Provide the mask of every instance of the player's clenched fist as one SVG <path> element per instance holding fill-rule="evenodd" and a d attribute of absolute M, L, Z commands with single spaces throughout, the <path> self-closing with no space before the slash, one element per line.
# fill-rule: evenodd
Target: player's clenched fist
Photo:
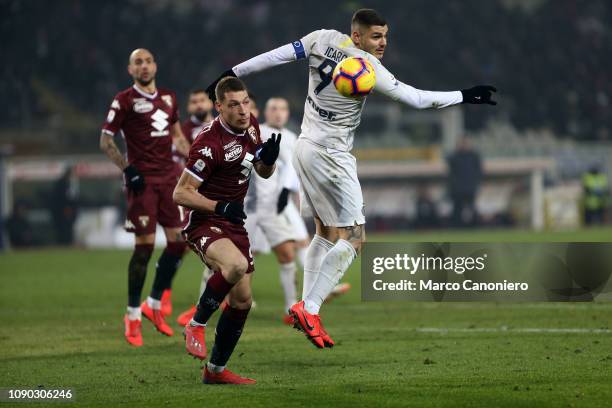
<path fill-rule="evenodd" d="M 272 166 L 278 158 L 280 151 L 281 133 L 275 134 L 274 132 L 269 139 L 264 143 L 259 155 L 259 157 L 266 166 Z"/>
<path fill-rule="evenodd" d="M 246 215 L 243 208 L 243 204 L 240 202 L 226 202 L 218 201 L 215 207 L 215 213 L 226 218 L 231 222 L 235 224 L 243 225 L 246 218 Z"/>

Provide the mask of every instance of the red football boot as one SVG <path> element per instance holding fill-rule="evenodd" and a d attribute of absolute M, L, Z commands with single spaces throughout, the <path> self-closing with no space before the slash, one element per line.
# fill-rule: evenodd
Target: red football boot
<path fill-rule="evenodd" d="M 328 334 L 325 329 L 320 319 L 320 315 L 315 315 L 318 321 L 319 326 L 321 335 L 321 340 L 322 338 L 325 347 L 332 348 L 335 344 L 335 343 Z"/>
<path fill-rule="evenodd" d="M 345 294 L 351 289 L 351 285 L 348 283 L 339 283 L 339 284 L 335 286 L 325 300 L 324 303 L 328 303 L 335 299 L 336 298 L 341 296 Z"/>
<path fill-rule="evenodd" d="M 316 315 L 313 315 L 307 312 L 304 307 L 304 301 L 300 301 L 292 306 L 289 310 L 289 314 L 294 318 L 294 328 L 304 332 L 306 337 L 318 348 L 324 348 L 324 343 L 321 337 L 319 322 L 319 320 Z"/>
<path fill-rule="evenodd" d="M 226 368 L 220 373 L 214 373 L 208 370 L 207 365 L 206 365 L 203 371 L 202 381 L 206 384 L 238 384 L 240 385 L 255 384 L 256 380 L 248 378 L 242 377 L 232 372 Z"/>
<path fill-rule="evenodd" d="M 162 311 L 160 310 L 150 308 L 145 300 L 141 305 L 142 315 L 154 324 L 155 328 L 161 333 L 167 336 L 173 336 L 173 330 L 165 321 Z"/>
<path fill-rule="evenodd" d="M 161 309 L 163 316 L 170 316 L 172 313 L 172 308 L 171 295 L 172 291 L 171 289 L 167 289 L 162 292 L 161 303 Z"/>
<path fill-rule="evenodd" d="M 195 305 L 191 307 L 191 308 L 184 312 L 179 315 L 177 319 L 177 323 L 182 326 L 184 326 L 188 324 L 196 312 L 197 311 L 197 307 Z"/>
<path fill-rule="evenodd" d="M 294 325 L 294 320 L 291 314 L 285 314 L 283 317 L 283 323 L 287 325 L 292 326 Z"/>
<path fill-rule="evenodd" d="M 206 359 L 207 355 L 207 351 L 205 341 L 205 326 L 193 326 L 188 323 L 185 327 L 183 334 L 185 339 L 185 343 L 186 351 L 191 355 L 196 358 L 202 360 Z"/>
<path fill-rule="evenodd" d="M 139 347 L 143 345 L 141 330 L 141 320 L 129 320 L 127 315 L 125 315 L 124 318 L 125 331 L 124 335 L 128 343 L 136 347 Z"/>

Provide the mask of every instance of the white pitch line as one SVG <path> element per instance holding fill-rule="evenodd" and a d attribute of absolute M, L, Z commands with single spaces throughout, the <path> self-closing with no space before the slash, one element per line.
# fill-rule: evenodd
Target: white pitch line
<path fill-rule="evenodd" d="M 600 334 L 612 334 L 612 329 L 599 329 L 577 328 L 507 328 L 503 327 L 499 328 L 430 328 L 425 328 L 416 328 L 416 332 L 429 333 L 439 333 L 443 334 L 448 333 L 493 333 L 504 332 L 527 333 L 577 333 Z"/>

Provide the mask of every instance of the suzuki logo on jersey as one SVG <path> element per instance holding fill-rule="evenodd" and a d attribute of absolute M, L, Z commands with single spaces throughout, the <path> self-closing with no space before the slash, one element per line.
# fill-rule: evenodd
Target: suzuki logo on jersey
<path fill-rule="evenodd" d="M 225 161 L 229 162 L 237 160 L 240 157 L 242 153 L 243 149 L 242 145 L 237 145 L 229 151 L 225 153 Z"/>
<path fill-rule="evenodd" d="M 170 123 L 168 121 L 169 115 L 165 112 L 159 109 L 150 117 L 153 119 L 152 126 L 158 131 L 152 131 L 151 134 L 152 137 L 156 137 L 167 136 L 170 132 L 166 129 Z"/>
<path fill-rule="evenodd" d="M 202 149 L 199 150 L 200 153 L 205 157 L 207 157 L 211 159 L 213 158 L 211 149 L 209 149 L 211 148 L 207 146 Z"/>

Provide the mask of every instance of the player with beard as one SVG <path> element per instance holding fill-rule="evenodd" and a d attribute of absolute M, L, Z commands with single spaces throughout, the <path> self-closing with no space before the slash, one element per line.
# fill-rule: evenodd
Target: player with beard
<path fill-rule="evenodd" d="M 181 154 L 187 155 L 190 147 L 181 130 L 175 92 L 157 87 L 155 80 L 157 65 L 151 52 L 140 47 L 131 53 L 127 69 L 133 80 L 133 85 L 117 94 L 113 100 L 100 136 L 100 148 L 124 174 L 128 204 L 127 208 L 126 231 L 135 233 L 135 246 L 128 268 L 128 302 L 127 313 L 124 318 L 126 340 L 133 346 L 142 346 L 141 313 L 153 323 L 156 329 L 164 335 L 171 336 L 174 331 L 166 324 L 161 308 L 162 291 L 167 288 L 181 261 L 185 248 L 185 244 L 181 234 L 183 224 L 178 207 L 172 200 L 172 192 L 177 180 L 172 153 L 173 144 Z M 157 262 L 155 280 L 149 297 L 141 305 L 140 300 L 149 261 L 153 251 L 157 222 L 163 227 L 167 242 L 166 247 Z M 114 135 L 120 130 L 127 147 L 127 158 L 121 153 L 114 141 Z"/>
<path fill-rule="evenodd" d="M 186 167 L 174 191 L 174 199 L 177 204 L 190 208 L 189 222 L 183 231 L 188 243 L 213 272 L 198 303 L 197 310 L 184 332 L 187 352 L 197 358 L 206 359 L 205 331 L 208 320 L 227 296 L 227 303 L 217 323 L 215 340 L 210 359 L 203 370 L 203 382 L 210 384 L 254 384 L 255 380 L 241 377 L 229 371 L 225 367 L 240 337 L 251 306 L 251 274 L 254 268 L 248 236 L 244 226 L 244 198 L 247 191 L 252 170 L 262 177 L 267 178 L 273 174 L 279 153 L 281 136 L 273 134 L 266 143 L 261 143 L 259 126 L 254 116 L 250 112 L 250 101 L 245 84 L 237 78 L 225 78 L 216 85 L 216 106 L 219 116 L 199 134 L 191 149 Z"/>

